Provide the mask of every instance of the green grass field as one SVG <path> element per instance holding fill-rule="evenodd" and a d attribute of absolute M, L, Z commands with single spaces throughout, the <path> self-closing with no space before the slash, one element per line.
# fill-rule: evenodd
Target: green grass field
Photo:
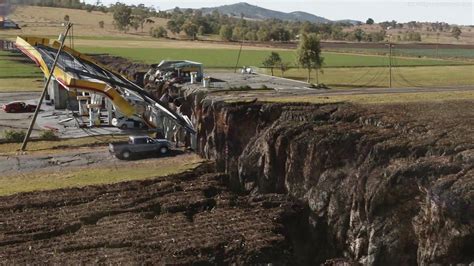
<path fill-rule="evenodd" d="M 446 58 L 465 59 L 474 59 L 474 49 L 437 49 L 404 49 L 406 48 L 399 49 L 395 48 L 392 53 L 397 56 L 419 57 L 436 58 L 441 58 L 448 59 Z M 349 48 L 343 48 L 339 49 L 331 49 L 331 51 L 339 52 L 358 53 L 362 54 L 385 55 L 389 53 L 388 49 L 372 48 L 374 49 Z"/>
<path fill-rule="evenodd" d="M 43 75 L 39 68 L 32 63 L 33 62 L 29 63 L 29 59 L 25 60 L 25 57 L 22 55 L 4 51 L 0 51 L 0 92 L 30 91 L 40 91 L 42 84 L 42 79 Z"/>
<path fill-rule="evenodd" d="M 85 53 L 103 53 L 126 57 L 130 59 L 147 63 L 158 63 L 162 60 L 167 59 L 173 59 L 177 60 L 184 59 L 201 62 L 208 68 L 232 68 L 236 65 L 239 49 L 202 49 L 156 48 L 142 48 L 138 49 L 130 48 L 85 47 L 78 47 L 78 50 Z M 370 67 L 383 66 L 388 64 L 388 60 L 386 56 L 367 55 L 347 54 L 326 52 L 322 54 L 325 58 L 325 67 L 359 67 L 357 66 Z M 443 65 L 455 65 L 464 64 L 466 62 L 430 59 L 406 58 L 397 58 L 398 65 L 403 66 L 420 66 Z M 243 49 L 240 60 L 239 66 L 261 66 L 262 61 L 270 54 L 270 51 L 255 50 Z M 289 50 L 287 51 L 278 51 L 283 60 L 294 66 L 296 61 L 294 51 Z"/>
<path fill-rule="evenodd" d="M 0 51 L 0 79 L 9 78 L 30 78 L 34 77 L 34 78 L 42 76 L 40 69 L 32 63 L 26 63 L 18 61 L 26 58 L 22 55 L 4 51 Z"/>
<path fill-rule="evenodd" d="M 392 87 L 410 87 L 433 86 L 474 85 L 474 66 L 468 65 L 466 66 L 429 66 L 407 67 L 398 67 L 392 68 Z M 323 73 L 319 73 L 319 83 L 323 83 L 330 87 L 335 88 L 368 87 L 388 87 L 389 83 L 389 71 L 387 67 L 365 67 L 363 68 L 325 68 Z M 303 69 L 292 69 L 284 73 L 286 78 L 307 81 L 307 71 Z M 316 74 L 313 70 L 311 82 L 316 83 Z M 275 74 L 280 76 L 281 72 L 276 69 Z M 263 70 L 268 74 L 269 70 Z"/>

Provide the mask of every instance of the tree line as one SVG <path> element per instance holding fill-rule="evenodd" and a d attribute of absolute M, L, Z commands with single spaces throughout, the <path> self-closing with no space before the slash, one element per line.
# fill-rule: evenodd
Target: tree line
<path fill-rule="evenodd" d="M 166 27 L 153 27 L 150 31 L 150 35 L 154 37 L 166 37 L 168 32 L 175 34 L 184 33 L 189 39 L 195 39 L 203 35 L 219 35 L 223 41 L 253 41 L 266 42 L 270 41 L 281 42 L 286 42 L 299 39 L 302 34 L 317 34 L 321 40 L 331 40 L 369 42 L 380 42 L 385 40 L 387 29 L 403 29 L 407 30 L 402 36 L 398 35 L 399 41 L 421 41 L 421 35 L 417 30 L 424 29 L 431 32 L 450 32 L 454 38 L 459 39 L 462 33 L 460 28 L 443 22 L 425 23 L 414 21 L 406 23 L 400 23 L 394 20 L 390 21 L 379 22 L 380 30 L 367 32 L 358 27 L 354 29 L 354 24 L 348 22 L 316 23 L 297 21 L 285 21 L 274 19 L 259 21 L 245 20 L 243 13 L 240 17 L 221 14 L 216 10 L 209 14 L 205 14 L 200 10 L 175 8 L 171 11 L 158 11 L 152 7 L 148 7 L 142 4 L 134 5 L 128 5 L 118 2 L 105 7 L 99 0 L 94 4 L 88 4 L 79 0 L 9 0 L 12 5 L 31 5 L 80 9 L 89 11 L 113 12 L 114 23 L 116 28 L 122 31 L 143 29 L 145 23 L 154 23 L 151 17 L 158 17 L 168 19 Z M 365 24 L 372 25 L 376 22 L 370 17 Z"/>

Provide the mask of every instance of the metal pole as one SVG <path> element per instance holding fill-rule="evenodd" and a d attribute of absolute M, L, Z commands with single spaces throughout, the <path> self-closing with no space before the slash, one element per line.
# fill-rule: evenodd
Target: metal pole
<path fill-rule="evenodd" d="M 234 73 L 238 72 L 237 71 L 237 68 L 240 60 L 242 48 L 243 46 L 243 35 L 241 38 L 241 43 L 238 55 L 237 61 L 234 69 Z"/>
<path fill-rule="evenodd" d="M 66 27 L 65 33 L 63 37 L 62 38 L 60 47 L 59 47 L 53 63 L 47 80 L 44 86 L 44 87 L 34 114 L 25 137 L 20 150 L 25 152 L 26 147 L 34 125 L 35 123 L 44 98 L 51 79 L 57 63 L 59 56 L 64 45 L 65 40 L 68 33 L 72 25 L 71 23 L 68 23 Z"/>
<path fill-rule="evenodd" d="M 392 45 L 390 41 L 389 44 L 389 88 L 392 88 Z"/>

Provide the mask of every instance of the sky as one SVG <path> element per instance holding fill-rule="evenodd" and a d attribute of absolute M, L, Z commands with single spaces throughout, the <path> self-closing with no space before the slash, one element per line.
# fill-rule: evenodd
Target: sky
<path fill-rule="evenodd" d="M 474 25 L 474 0 L 387 0 L 383 1 L 369 0 L 332 0 L 262 0 L 256 1 L 252 0 L 248 0 L 247 3 L 265 8 L 284 12 L 303 11 L 327 18 L 331 20 L 352 19 L 366 21 L 369 17 L 373 18 L 376 22 L 391 20 L 395 20 L 399 22 L 417 21 L 426 22 L 434 22 L 438 21 L 464 25 Z M 148 6 L 153 6 L 160 10 L 166 10 L 171 9 L 177 6 L 183 8 L 190 8 L 213 7 L 228 4 L 233 4 L 244 0 L 156 0 L 143 0 L 139 1 L 133 0 L 120 0 L 120 2 L 131 4 L 137 4 L 142 3 Z M 117 1 L 111 0 L 102 0 L 103 4 L 107 5 Z M 92 3 L 97 1 L 86 0 L 86 2 Z"/>

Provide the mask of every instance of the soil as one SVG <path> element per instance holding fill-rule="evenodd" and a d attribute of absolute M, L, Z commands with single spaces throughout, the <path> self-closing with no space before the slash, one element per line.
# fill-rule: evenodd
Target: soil
<path fill-rule="evenodd" d="M 183 264 L 194 263 L 229 264 L 268 263 L 306 265 L 341 265 L 364 264 L 375 265 L 468 264 L 474 262 L 474 112 L 472 101 L 381 105 L 266 103 L 256 101 L 228 103 L 206 99 L 206 95 L 181 91 L 184 101 L 182 111 L 196 121 L 198 154 L 214 162 L 216 173 L 208 166 L 189 173 L 150 180 L 129 182 L 113 185 L 20 194 L 0 198 L 0 258 L 8 264 L 57 263 L 120 263 L 129 264 L 156 263 Z M 162 91 L 156 89 L 157 98 Z"/>
<path fill-rule="evenodd" d="M 364 264 L 377 265 L 397 265 L 467 263 L 473 262 L 474 224 L 474 111 L 471 100 L 437 104 L 432 103 L 362 106 L 347 104 L 312 105 L 308 104 L 267 104 L 263 103 L 237 104 L 214 103 L 197 107 L 199 154 L 216 162 L 217 170 L 230 174 L 230 183 L 234 188 L 253 195 L 276 193 L 292 196 L 308 204 L 310 212 L 305 236 L 298 239 L 297 247 L 313 265 L 341 257 Z"/>
<path fill-rule="evenodd" d="M 186 264 L 203 262 L 217 264 L 236 262 L 240 264 L 290 262 L 293 258 L 291 247 L 286 240 L 284 223 L 301 213 L 302 209 L 283 195 L 241 196 L 232 193 L 225 185 L 226 175 L 212 172 L 210 164 L 191 172 L 152 180 L 128 182 L 112 185 L 58 190 L 47 192 L 24 193 L 2 198 L 0 204 L 0 260 L 6 264 L 45 264 L 70 263 L 139 264 L 148 263 L 171 264 Z"/>

